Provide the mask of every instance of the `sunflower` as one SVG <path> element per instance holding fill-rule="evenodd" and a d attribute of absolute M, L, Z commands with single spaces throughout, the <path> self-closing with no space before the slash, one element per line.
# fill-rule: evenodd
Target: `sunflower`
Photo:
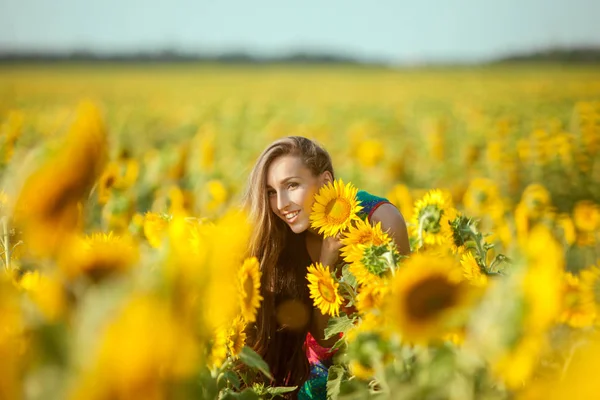
<path fill-rule="evenodd" d="M 319 234 L 324 234 L 325 237 L 331 237 L 348 228 L 354 220 L 359 220 L 357 214 L 362 208 L 356 198 L 358 190 L 349 182 L 346 186 L 341 179 L 332 183 L 331 182 L 321 188 L 315 199 L 310 217 L 312 227 L 319 230 Z"/>
<path fill-rule="evenodd" d="M 463 197 L 463 203 L 467 212 L 476 216 L 491 215 L 496 219 L 502 215 L 503 210 L 498 185 L 492 180 L 484 178 L 476 178 L 471 181 Z"/>
<path fill-rule="evenodd" d="M 126 271 L 134 265 L 139 256 L 139 252 L 136 246 L 129 238 L 114 235 L 110 232 L 108 233 L 94 233 L 91 235 L 74 239 L 70 246 L 70 250 L 61 257 L 60 265 L 68 277 L 73 278 L 83 274 L 89 276 L 95 283 L 112 274 Z"/>
<path fill-rule="evenodd" d="M 593 232 L 600 227 L 600 207 L 596 204 L 591 201 L 583 200 L 585 201 L 579 201 L 575 206 L 573 212 L 573 217 L 574 223 L 577 229 L 582 232 Z"/>
<path fill-rule="evenodd" d="M 479 264 L 471 252 L 467 252 L 462 254 L 460 261 L 462 267 L 463 275 L 464 279 L 474 286 L 485 286 L 488 281 L 487 275 L 483 274 Z"/>
<path fill-rule="evenodd" d="M 360 288 L 356 298 L 356 306 L 358 311 L 362 314 L 364 314 L 373 309 L 378 309 L 382 304 L 386 293 L 389 288 L 381 281 L 371 281 L 371 283 L 363 286 Z"/>
<path fill-rule="evenodd" d="M 374 227 L 368 222 L 360 219 L 356 221 L 355 226 L 350 226 L 341 241 L 344 246 L 340 251 L 342 256 L 347 263 L 352 263 L 363 259 L 365 245 L 375 245 L 377 246 L 390 243 L 391 241 L 390 237 L 382 231 L 381 224 L 379 221 Z"/>
<path fill-rule="evenodd" d="M 112 189 L 119 177 L 119 168 L 118 164 L 114 162 L 107 163 L 107 165 L 99 179 L 97 184 L 98 194 L 98 203 L 102 205 L 106 204 L 110 198 Z"/>
<path fill-rule="evenodd" d="M 526 187 L 523 191 L 520 204 L 523 204 L 529 216 L 535 219 L 541 217 L 546 209 L 551 205 L 551 198 L 550 193 L 543 185 L 534 183 Z"/>
<path fill-rule="evenodd" d="M 310 296 L 314 301 L 315 306 L 319 308 L 323 315 L 328 314 L 332 316 L 336 316 L 339 315 L 339 309 L 342 303 L 342 297 L 339 295 L 338 290 L 339 283 L 337 283 L 331 274 L 329 267 L 324 268 L 322 264 L 318 262 L 309 266 L 308 271 L 307 278 L 309 282 Z"/>
<path fill-rule="evenodd" d="M 559 316 L 559 321 L 576 328 L 580 328 L 593 325 L 596 315 L 596 311 L 593 299 L 593 294 L 585 292 L 591 290 L 591 286 L 583 285 L 579 278 L 569 273 L 565 273 L 564 276 L 562 296 L 563 302 L 561 314 Z"/>
<path fill-rule="evenodd" d="M 232 326 L 229 331 L 227 342 L 227 346 L 230 353 L 233 357 L 237 357 L 241 352 L 246 342 L 246 334 L 245 332 L 246 324 L 242 317 L 237 317 L 234 321 Z"/>
<path fill-rule="evenodd" d="M 80 105 L 75 119 L 61 147 L 56 151 L 26 178 L 20 192 L 16 198 L 15 211 L 15 222 L 21 228 L 28 247 L 35 255 L 55 255 L 65 242 L 80 228 L 82 204 L 94 183 L 103 170 L 107 151 L 107 134 L 99 110 L 91 103 L 85 102 Z"/>
<path fill-rule="evenodd" d="M 349 271 L 355 278 L 357 282 L 361 285 L 366 285 L 377 280 L 381 280 L 381 277 L 372 273 L 360 260 L 349 265 Z"/>
<path fill-rule="evenodd" d="M 406 340 L 416 342 L 426 342 L 432 339 L 440 338 L 452 329 L 457 327 L 462 311 L 469 302 L 472 292 L 466 284 L 462 282 L 460 276 L 461 272 L 453 258 L 440 256 L 436 254 L 417 253 L 403 263 L 403 267 L 399 269 L 391 284 L 390 294 L 386 308 L 389 320 L 393 322 Z"/>
<path fill-rule="evenodd" d="M 240 290 L 241 310 L 242 315 L 245 321 L 249 323 L 256 321 L 256 313 L 263 298 L 260 294 L 260 280 L 261 274 L 259 270 L 259 262 L 255 256 L 245 259 L 238 273 L 239 285 Z"/>
<path fill-rule="evenodd" d="M 452 200 L 450 194 L 442 191 L 437 188 L 426 193 L 424 197 L 415 203 L 415 209 L 412 222 L 421 244 L 430 245 L 440 245 L 448 242 L 451 234 L 448 219 L 456 215 L 452 205 Z"/>

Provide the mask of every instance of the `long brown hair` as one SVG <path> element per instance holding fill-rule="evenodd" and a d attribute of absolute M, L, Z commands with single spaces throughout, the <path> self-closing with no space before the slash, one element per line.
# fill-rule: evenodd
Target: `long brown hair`
<path fill-rule="evenodd" d="M 282 156 L 290 155 L 299 157 L 315 177 L 327 171 L 334 175 L 331 158 L 325 149 L 312 140 L 297 136 L 290 136 L 276 141 L 266 148 L 259 157 L 249 177 L 244 198 L 244 205 L 248 212 L 253 226 L 249 247 L 249 255 L 257 257 L 260 263 L 262 275 L 261 282 L 261 293 L 264 299 L 255 324 L 248 332 L 249 340 L 254 349 L 269 364 L 276 385 L 299 386 L 309 377 L 309 366 L 303 345 L 311 322 L 312 306 L 305 276 L 307 268 L 311 262 L 306 249 L 304 233 L 296 234 L 279 218 L 271 210 L 267 194 L 267 171 L 274 160 Z M 306 323 L 291 329 L 285 326 L 277 315 L 283 303 L 300 305 L 306 316 Z"/>

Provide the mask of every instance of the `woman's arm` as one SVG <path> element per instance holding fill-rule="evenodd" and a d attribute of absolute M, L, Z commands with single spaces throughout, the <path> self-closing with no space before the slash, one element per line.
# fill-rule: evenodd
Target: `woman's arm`
<path fill-rule="evenodd" d="M 378 207 L 371 216 L 370 221 L 373 224 L 380 222 L 383 231 L 388 233 L 395 242 L 397 246 L 398 250 L 401 255 L 410 255 L 410 248 L 406 223 L 400 211 L 393 205 L 389 203 L 385 203 Z"/>

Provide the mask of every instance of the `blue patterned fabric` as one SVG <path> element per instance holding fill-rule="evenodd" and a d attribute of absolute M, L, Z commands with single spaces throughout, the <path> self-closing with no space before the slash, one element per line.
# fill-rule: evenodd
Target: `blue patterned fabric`
<path fill-rule="evenodd" d="M 309 378 L 304 384 L 298 394 L 298 400 L 309 400 L 313 399 L 322 400 L 327 400 L 327 390 L 328 370 L 331 358 L 330 360 L 324 360 L 311 365 Z"/>
<path fill-rule="evenodd" d="M 360 201 L 360 206 L 362 206 L 362 210 L 357 214 L 361 219 L 365 220 L 374 212 L 376 208 L 383 204 L 390 203 L 386 198 L 376 196 L 360 189 L 357 194 L 356 199 Z"/>
<path fill-rule="evenodd" d="M 331 358 L 324 360 L 320 360 L 316 363 L 312 363 L 308 380 L 303 385 L 298 394 L 298 400 L 327 400 L 327 391 L 326 386 L 328 378 L 328 369 L 332 362 Z M 357 214 L 361 219 L 366 220 L 370 217 L 373 211 L 382 204 L 389 203 L 387 199 L 373 195 L 365 191 L 361 190 L 357 194 L 356 198 L 360 201 L 360 205 L 364 208 Z"/>

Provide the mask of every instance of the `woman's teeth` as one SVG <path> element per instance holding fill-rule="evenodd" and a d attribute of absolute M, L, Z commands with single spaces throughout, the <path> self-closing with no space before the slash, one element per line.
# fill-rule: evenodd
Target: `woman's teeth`
<path fill-rule="evenodd" d="M 296 216 L 298 215 L 299 211 L 294 211 L 296 212 L 292 212 L 285 215 L 285 217 L 287 220 L 291 220 L 292 219 Z"/>

